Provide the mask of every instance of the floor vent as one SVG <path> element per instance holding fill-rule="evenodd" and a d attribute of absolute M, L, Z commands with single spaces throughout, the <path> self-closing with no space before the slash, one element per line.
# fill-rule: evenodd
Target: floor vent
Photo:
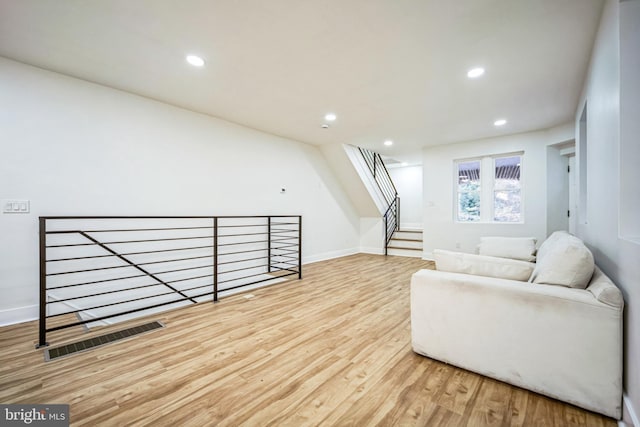
<path fill-rule="evenodd" d="M 81 341 L 54 348 L 44 350 L 45 361 L 49 361 L 84 351 L 141 334 L 165 327 L 163 324 L 157 321 L 148 323 L 122 330 L 98 336 Z"/>

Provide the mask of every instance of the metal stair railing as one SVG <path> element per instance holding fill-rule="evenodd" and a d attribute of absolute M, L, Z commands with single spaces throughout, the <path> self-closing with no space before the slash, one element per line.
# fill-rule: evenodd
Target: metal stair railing
<path fill-rule="evenodd" d="M 270 216 L 102 216 L 73 216 L 39 217 L 40 261 L 40 306 L 38 347 L 45 346 L 47 333 L 77 326 L 91 326 L 206 301 L 218 301 L 218 297 L 246 287 L 279 282 L 289 276 L 302 277 L 301 245 L 302 239 L 302 217 L 298 215 L 274 215 Z"/>
<path fill-rule="evenodd" d="M 386 256 L 388 253 L 388 247 L 394 233 L 399 230 L 400 206 L 400 200 L 396 188 L 380 154 L 362 147 L 358 147 L 361 154 L 370 171 L 383 198 L 387 207 L 383 216 L 385 232 L 385 242 L 384 247 Z"/>

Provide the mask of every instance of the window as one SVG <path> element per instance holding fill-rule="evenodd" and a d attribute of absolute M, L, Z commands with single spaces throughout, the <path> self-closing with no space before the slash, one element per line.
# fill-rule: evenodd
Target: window
<path fill-rule="evenodd" d="M 461 222 L 486 222 L 515 223 L 522 222 L 522 203 L 521 170 L 522 153 L 516 154 L 494 156 L 477 159 L 456 161 L 456 219 Z"/>
<path fill-rule="evenodd" d="M 457 198 L 457 203 L 458 209 L 457 217 L 459 221 L 480 221 L 480 160 L 458 163 L 457 168 L 458 173 Z"/>
<path fill-rule="evenodd" d="M 493 220 L 497 222 L 520 222 L 521 218 L 521 194 L 520 171 L 520 156 L 513 156 L 509 157 L 494 158 L 493 203 Z"/>

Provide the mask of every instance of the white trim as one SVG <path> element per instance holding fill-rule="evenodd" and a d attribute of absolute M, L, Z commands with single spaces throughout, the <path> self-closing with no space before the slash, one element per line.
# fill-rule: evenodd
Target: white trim
<path fill-rule="evenodd" d="M 626 411 L 629 415 L 633 424 L 633 426 L 626 426 L 629 427 L 640 427 L 640 421 L 634 407 L 633 406 L 631 400 L 627 394 L 623 392 L 623 414 L 625 413 L 624 408 L 626 408 Z M 627 425 L 624 423 L 623 421 L 623 425 Z"/>
<path fill-rule="evenodd" d="M 560 150 L 560 155 L 569 157 L 574 156 L 575 156 L 576 151 L 575 146 L 574 144 L 573 146 L 566 148 Z"/>
<path fill-rule="evenodd" d="M 39 318 L 39 305 L 33 305 L 27 306 L 4 310 L 0 310 L 0 326 L 6 326 L 36 320 Z"/>
<path fill-rule="evenodd" d="M 435 261 L 434 257 L 432 252 L 423 252 L 423 254 L 422 259 L 424 260 L 431 261 Z"/>
<path fill-rule="evenodd" d="M 348 248 L 350 249 L 345 249 L 328 252 L 323 253 L 311 256 L 303 257 L 302 264 L 309 264 L 313 263 L 346 256 L 353 255 L 359 253 L 358 248 Z"/>
<path fill-rule="evenodd" d="M 375 247 L 362 247 L 361 245 L 359 252 L 362 253 L 380 255 L 384 255 L 384 250 L 383 248 Z"/>

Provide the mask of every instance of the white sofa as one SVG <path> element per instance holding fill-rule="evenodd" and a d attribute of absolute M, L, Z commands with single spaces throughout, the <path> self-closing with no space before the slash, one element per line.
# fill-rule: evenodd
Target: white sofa
<path fill-rule="evenodd" d="M 434 251 L 437 270 L 420 270 L 411 279 L 411 329 L 413 350 L 417 353 L 570 403 L 617 419 L 621 417 L 622 384 L 623 298 L 618 288 L 593 263 L 593 256 L 578 238 L 559 231 L 548 238 L 539 248 L 537 263 L 483 255 L 464 254 L 444 251 Z"/>

